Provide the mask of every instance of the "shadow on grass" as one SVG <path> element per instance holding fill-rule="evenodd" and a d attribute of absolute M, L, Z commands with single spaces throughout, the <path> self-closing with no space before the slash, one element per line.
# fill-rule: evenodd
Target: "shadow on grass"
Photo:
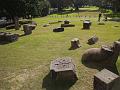
<path fill-rule="evenodd" d="M 51 76 L 50 78 L 50 73 L 44 77 L 42 85 L 42 88 L 45 88 L 47 90 L 69 90 L 70 87 L 75 84 L 76 81 L 71 81 L 73 82 L 69 81 L 58 81 L 52 80 Z"/>
<path fill-rule="evenodd" d="M 88 42 L 87 43 L 88 45 L 92 45 L 96 43 Z"/>
<path fill-rule="evenodd" d="M 89 10 L 73 10 L 75 11 L 68 10 L 64 10 L 60 12 L 54 13 L 53 14 L 63 15 L 68 14 L 76 13 L 87 12 L 98 12 L 100 10 L 91 10 L 87 9 Z"/>
<path fill-rule="evenodd" d="M 3 45 L 8 44 L 13 42 L 1 41 L 0 40 L 0 45 Z"/>
<path fill-rule="evenodd" d="M 109 70 L 118 75 L 119 75 L 119 72 L 116 65 L 112 65 L 112 66 L 107 65 L 107 63 L 101 62 L 87 61 L 85 61 L 82 57 L 81 62 L 82 60 L 82 65 L 83 63 L 86 67 L 96 69 L 100 71 L 105 68 Z"/>

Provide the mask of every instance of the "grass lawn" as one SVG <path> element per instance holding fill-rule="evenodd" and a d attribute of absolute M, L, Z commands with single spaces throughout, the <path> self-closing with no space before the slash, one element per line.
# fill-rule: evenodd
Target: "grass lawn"
<path fill-rule="evenodd" d="M 89 68 L 85 66 L 81 63 L 81 57 L 85 50 L 89 48 L 95 47 L 99 47 L 102 45 L 107 45 L 112 44 L 112 43 L 120 38 L 120 23 L 118 22 L 109 21 L 105 22 L 105 25 L 97 25 L 97 18 L 95 17 L 88 17 L 90 18 L 80 17 L 81 18 L 76 17 L 70 18 L 72 17 L 61 17 L 59 14 L 59 17 L 53 17 L 49 16 L 41 18 L 38 18 L 32 19 L 38 23 L 37 27 L 33 32 L 31 35 L 20 37 L 18 41 L 16 42 L 11 43 L 3 45 L 0 45 L 0 90 L 93 90 L 93 75 L 99 71 L 97 69 Z M 72 57 L 76 65 L 76 69 L 78 77 L 78 78 L 77 82 L 73 85 L 69 86 L 58 87 L 52 84 L 51 80 L 49 78 L 49 74 L 48 76 L 49 70 L 50 62 L 58 57 Z M 72 24 L 75 24 L 75 27 L 67 27 L 64 32 L 56 33 L 52 32 L 53 28 L 60 26 L 60 23 L 56 24 L 53 24 L 47 27 L 42 27 L 43 24 L 46 24 L 51 21 L 62 20 L 66 20 L 66 19 L 71 21 Z M 78 49 L 74 50 L 69 50 L 70 46 L 70 40 L 74 38 L 79 38 L 82 46 Z M 90 30 L 82 30 L 82 23 L 84 19 L 89 19 L 92 21 L 92 25 Z M 99 41 L 95 44 L 94 45 L 90 45 L 86 44 L 88 39 L 94 35 L 95 35 L 99 37 Z M 82 10 L 89 10 L 85 12 L 81 11 L 79 14 L 85 16 L 88 12 L 87 16 L 88 15 L 94 16 L 92 15 L 98 16 L 98 12 L 91 10 L 85 9 Z M 21 35 L 23 34 L 22 27 L 21 30 L 10 30 L 0 29 L 0 31 L 4 31 L 8 32 L 17 33 Z M 119 71 L 120 69 L 120 56 L 117 63 L 118 69 Z M 78 13 L 72 13 L 68 15 L 75 15 Z M 57 14 L 53 15 L 51 16 L 57 16 L 55 15 Z M 119 27 L 114 27 L 117 26 Z"/>

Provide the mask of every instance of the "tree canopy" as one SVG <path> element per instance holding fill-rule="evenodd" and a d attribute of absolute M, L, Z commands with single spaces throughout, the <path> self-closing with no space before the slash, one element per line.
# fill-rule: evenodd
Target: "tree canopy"
<path fill-rule="evenodd" d="M 39 16 L 44 16 L 42 14 L 44 13 L 41 11 L 44 11 L 48 13 L 49 10 L 48 10 L 50 6 L 48 1 L 44 0 L 3 0 L 5 1 L 0 0 L 0 13 L 3 13 L 0 15 L 11 16 L 12 17 L 17 16 L 21 17 L 26 15 Z M 46 15 L 45 13 L 44 15 Z M 45 9 L 46 8 L 48 9 Z"/>

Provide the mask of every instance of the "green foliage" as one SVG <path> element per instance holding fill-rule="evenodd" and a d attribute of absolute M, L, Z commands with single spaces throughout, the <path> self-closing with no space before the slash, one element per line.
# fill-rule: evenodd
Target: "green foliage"
<path fill-rule="evenodd" d="M 5 13 L 5 15 L 13 17 L 15 16 L 19 16 L 22 17 L 28 15 L 36 16 L 40 16 L 42 14 L 40 13 L 46 12 L 47 15 L 49 10 L 49 5 L 48 1 L 42 0 L 3 0 L 5 1 L 0 1 L 0 9 L 1 13 L 3 10 Z M 48 9 L 44 11 L 43 9 L 45 8 Z"/>

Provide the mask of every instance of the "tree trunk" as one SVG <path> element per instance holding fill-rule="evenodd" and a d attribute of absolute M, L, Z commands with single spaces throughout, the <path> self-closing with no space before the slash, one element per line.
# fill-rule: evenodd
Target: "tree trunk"
<path fill-rule="evenodd" d="M 14 18 L 15 26 L 15 30 L 19 30 L 19 19 L 16 15 Z"/>

